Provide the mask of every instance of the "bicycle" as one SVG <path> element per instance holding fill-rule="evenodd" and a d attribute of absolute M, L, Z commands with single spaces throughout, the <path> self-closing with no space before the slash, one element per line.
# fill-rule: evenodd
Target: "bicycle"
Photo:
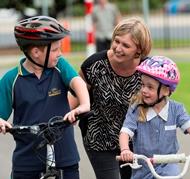
<path fill-rule="evenodd" d="M 178 179 L 183 177 L 186 173 L 189 167 L 190 161 L 190 155 L 187 156 L 183 153 L 180 154 L 176 154 L 158 155 L 153 155 L 153 157 L 151 158 L 149 158 L 144 155 L 142 155 L 134 154 L 132 163 L 127 162 L 127 163 L 120 165 L 121 168 L 126 166 L 130 166 L 133 169 L 138 169 L 142 167 L 143 166 L 138 164 L 138 160 L 143 160 L 147 163 L 148 167 L 155 178 L 160 179 Z M 169 163 L 184 163 L 183 169 L 182 170 L 180 174 L 176 176 L 164 176 L 158 175 L 154 168 L 153 164 L 160 164 L 163 163 L 164 164 Z M 120 156 L 116 156 L 116 160 L 121 160 L 121 158 Z"/>
<path fill-rule="evenodd" d="M 40 123 L 36 125 L 26 126 L 14 126 L 11 128 L 6 128 L 6 132 L 7 132 L 13 135 L 13 136 L 17 134 L 23 135 L 26 134 L 32 134 L 36 136 L 36 141 L 39 137 L 40 138 L 42 139 L 40 143 L 37 145 L 33 144 L 33 148 L 35 152 L 38 156 L 41 161 L 45 163 L 46 163 L 46 172 L 41 175 L 40 179 L 53 179 L 58 176 L 58 179 L 63 179 L 63 170 L 59 169 L 56 168 L 55 154 L 54 149 L 54 143 L 63 137 L 62 135 L 64 130 L 68 127 L 73 124 L 68 121 L 63 121 L 63 116 L 54 116 L 54 117 L 50 119 L 47 123 Z M 76 116 L 76 120 L 74 123 L 79 120 L 84 120 L 88 118 L 93 112 L 91 111 L 89 112 L 83 113 Z M 42 156 L 39 155 L 39 151 L 45 147 L 46 147 L 47 153 L 45 160 Z"/>

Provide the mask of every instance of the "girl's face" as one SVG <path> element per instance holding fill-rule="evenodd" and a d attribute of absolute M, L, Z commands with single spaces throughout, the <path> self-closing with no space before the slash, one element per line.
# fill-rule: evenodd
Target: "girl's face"
<path fill-rule="evenodd" d="M 158 98 L 157 91 L 159 86 L 159 82 L 156 80 L 148 76 L 144 75 L 142 75 L 142 83 L 141 92 L 143 101 L 147 104 L 153 104 Z M 160 94 L 160 96 L 164 96 L 163 95 L 162 93 L 161 95 L 162 91 L 161 89 Z"/>
<path fill-rule="evenodd" d="M 133 41 L 130 34 L 124 34 L 126 35 L 119 36 L 115 36 L 115 37 L 112 43 L 111 48 L 113 50 L 114 54 L 114 59 L 118 62 L 123 62 L 127 60 L 127 61 L 134 60 L 134 59 L 137 55 L 138 51 L 138 49 L 136 45 Z"/>

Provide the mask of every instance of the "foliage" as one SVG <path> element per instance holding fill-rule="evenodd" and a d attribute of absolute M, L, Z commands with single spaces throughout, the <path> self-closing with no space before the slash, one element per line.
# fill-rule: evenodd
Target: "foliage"
<path fill-rule="evenodd" d="M 54 7 L 50 7 L 49 11 L 51 16 L 55 17 L 58 15 L 57 14 L 61 13 L 65 15 L 66 15 L 69 11 L 71 15 L 76 16 L 84 16 L 84 0 L 54 0 Z M 116 4 L 120 10 L 122 14 L 129 14 L 138 12 L 142 12 L 142 0 L 110 0 L 110 2 L 112 2 Z M 0 8 L 14 8 L 19 11 L 23 12 L 26 7 L 34 7 L 33 0 L 1 0 L 0 4 Z M 150 9 L 158 9 L 162 7 L 166 0 L 159 0 L 161 1 L 155 0 L 149 0 L 149 5 Z M 39 12 L 40 14 L 41 10 L 41 9 L 37 9 Z M 71 5 L 68 7 L 66 6 Z"/>
<path fill-rule="evenodd" d="M 20 1 L 16 0 L 1 0 L 0 4 L 0 8 L 15 8 L 16 10 L 23 11 L 23 8 L 26 6 L 32 6 L 30 5 L 34 2 L 31 0 L 26 0 L 28 1 L 24 0 L 18 0 Z"/>

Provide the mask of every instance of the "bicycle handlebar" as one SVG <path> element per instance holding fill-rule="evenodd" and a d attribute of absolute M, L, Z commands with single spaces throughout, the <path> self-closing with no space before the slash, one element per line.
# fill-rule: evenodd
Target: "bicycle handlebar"
<path fill-rule="evenodd" d="M 189 167 L 190 161 L 190 155 L 188 156 L 187 156 L 183 153 L 181 154 L 175 154 L 159 155 L 155 155 L 151 158 L 149 158 L 144 155 L 142 155 L 134 154 L 133 158 L 133 162 L 131 163 L 126 163 L 120 166 L 121 168 L 125 166 L 129 166 L 134 169 L 138 169 L 142 167 L 143 166 L 138 164 L 138 160 L 144 160 L 147 164 L 151 172 L 155 178 L 160 179 L 178 179 L 183 177 L 186 173 Z M 182 171 L 179 175 L 175 176 L 162 176 L 157 174 L 153 166 L 153 164 L 157 164 L 160 163 L 184 163 L 184 166 Z M 116 156 L 116 160 L 121 160 L 121 158 L 120 156 Z"/>
<path fill-rule="evenodd" d="M 62 116 L 56 116 L 52 118 L 50 118 L 54 120 L 49 120 L 49 122 L 45 123 L 41 123 L 34 125 L 26 126 L 22 126 L 16 125 L 11 128 L 6 128 L 6 132 L 8 132 L 12 134 L 16 133 L 20 134 L 27 133 L 36 134 L 45 128 L 52 127 L 60 127 L 65 128 L 73 124 L 74 122 L 72 123 L 66 120 L 64 121 Z M 80 120 L 84 120 L 90 116 L 91 114 L 92 116 L 93 111 L 89 111 L 89 112 L 82 113 L 78 115 L 76 115 L 76 121 Z"/>
<path fill-rule="evenodd" d="M 41 141 L 37 141 L 38 143 L 39 144 L 33 146 L 35 147 L 33 148 L 40 160 L 44 162 L 43 158 L 40 154 L 39 150 L 46 146 L 47 148 L 46 162 L 47 170 L 40 179 L 43 179 L 48 178 L 51 176 L 57 176 L 58 171 L 55 167 L 55 159 L 54 148 L 53 144 L 63 136 L 63 130 L 67 127 L 68 127 L 74 123 L 79 120 L 85 120 L 94 113 L 92 112 L 94 111 L 89 111 L 75 116 L 75 121 L 71 123 L 67 120 L 63 120 L 63 116 L 56 116 L 52 118 L 46 123 L 40 123 L 35 125 L 23 126 L 14 126 L 11 128 L 6 128 L 6 132 L 7 132 L 11 133 L 14 137 L 15 134 L 33 134 L 37 136 L 37 138 L 40 137 L 43 139 Z"/>
<path fill-rule="evenodd" d="M 38 150 L 42 148 L 47 144 L 53 144 L 61 138 L 63 134 L 63 130 L 73 124 L 66 120 L 65 119 L 64 121 L 62 116 L 56 116 L 52 118 L 46 123 L 40 123 L 35 125 L 27 126 L 14 126 L 11 128 L 6 128 L 6 132 L 8 132 L 12 134 L 12 135 L 21 134 L 32 134 L 37 136 L 38 137 L 42 137 L 43 139 L 35 148 Z M 75 116 L 76 120 L 75 122 L 79 120 L 85 120 L 90 116 L 92 115 L 93 111 L 89 111 L 89 112 L 82 113 L 78 115 Z"/>

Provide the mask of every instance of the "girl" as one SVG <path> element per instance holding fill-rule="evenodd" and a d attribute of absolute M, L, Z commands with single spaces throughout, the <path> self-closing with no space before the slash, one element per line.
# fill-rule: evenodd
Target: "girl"
<path fill-rule="evenodd" d="M 133 142 L 134 153 L 146 155 L 147 157 L 151 157 L 155 154 L 173 154 L 177 153 L 179 148 L 177 140 L 176 133 L 177 127 L 179 127 L 186 133 L 190 133 L 190 116 L 186 112 L 182 104 L 181 104 L 168 98 L 175 90 L 178 83 L 180 79 L 180 75 L 176 65 L 173 61 L 166 57 L 160 56 L 153 56 L 152 58 L 148 58 L 143 62 L 136 68 L 142 75 L 142 86 L 139 94 L 134 97 L 128 110 L 123 126 L 121 130 L 119 139 L 121 152 L 120 155 L 123 161 L 129 161 L 133 160 L 133 152 L 130 151 L 128 144 L 131 138 Z M 179 169 L 177 164 L 159 164 L 155 166 L 156 172 L 160 175 L 165 176 L 174 175 L 174 176 L 179 174 Z M 141 178 L 145 179 L 149 179 L 153 178 L 151 173 L 146 164 L 142 161 L 139 162 L 143 167 L 137 170 L 132 170 L 132 179 L 137 179 Z"/>

